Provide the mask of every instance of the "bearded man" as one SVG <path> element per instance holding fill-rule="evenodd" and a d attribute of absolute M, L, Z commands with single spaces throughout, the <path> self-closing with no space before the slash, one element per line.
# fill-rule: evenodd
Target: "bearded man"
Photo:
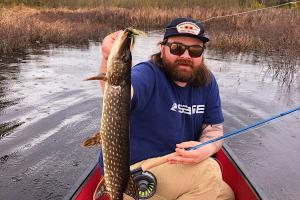
<path fill-rule="evenodd" d="M 223 181 L 219 165 L 211 156 L 220 150 L 222 146 L 222 141 L 215 142 L 195 150 L 187 151 L 185 149 L 223 135 L 223 117 L 218 87 L 216 80 L 204 63 L 203 53 L 205 49 L 205 44 L 210 40 L 204 33 L 204 27 L 202 23 L 189 18 L 176 18 L 167 25 L 162 42 L 160 44 L 160 52 L 151 56 L 151 60 L 137 64 L 132 69 L 132 90 L 130 124 L 131 168 L 138 168 L 145 162 L 170 153 L 176 152 L 167 158 L 167 162 L 149 170 L 157 177 L 158 187 L 156 193 L 151 199 L 169 200 L 180 199 L 196 200 L 203 199 L 208 200 L 235 199 L 230 187 Z M 102 47 L 103 60 L 100 69 L 100 73 L 105 73 L 107 60 L 110 50 L 115 39 L 120 31 L 109 35 L 103 40 Z"/>

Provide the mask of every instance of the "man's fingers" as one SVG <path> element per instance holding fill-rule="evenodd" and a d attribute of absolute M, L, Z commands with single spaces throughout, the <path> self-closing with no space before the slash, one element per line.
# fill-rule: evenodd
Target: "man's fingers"
<path fill-rule="evenodd" d="M 167 161 L 171 164 L 193 164 L 197 163 L 195 159 L 193 158 L 188 158 L 180 156 L 174 156 Z"/>
<path fill-rule="evenodd" d="M 177 154 L 182 156 L 185 157 L 189 158 L 193 158 L 197 157 L 197 152 L 193 151 L 186 151 L 185 149 L 177 148 L 175 150 Z"/>
<path fill-rule="evenodd" d="M 106 36 L 103 41 L 106 42 L 108 42 L 113 44 L 114 42 L 117 38 L 119 34 L 123 32 L 124 31 L 121 30 L 114 32 Z"/>
<path fill-rule="evenodd" d="M 106 59 L 107 60 L 113 45 L 119 34 L 123 32 L 122 30 L 118 31 L 117 31 L 108 35 L 104 38 L 101 46 L 102 48 L 102 52 L 104 59 Z"/>
<path fill-rule="evenodd" d="M 193 141 L 189 141 L 187 142 L 183 142 L 176 145 L 176 147 L 181 148 L 186 148 L 194 146 L 199 144 L 199 142 Z"/>
<path fill-rule="evenodd" d="M 117 31 L 111 34 L 111 38 L 114 40 L 116 40 L 116 39 L 120 33 L 125 32 L 122 30 L 118 30 L 120 31 Z"/>

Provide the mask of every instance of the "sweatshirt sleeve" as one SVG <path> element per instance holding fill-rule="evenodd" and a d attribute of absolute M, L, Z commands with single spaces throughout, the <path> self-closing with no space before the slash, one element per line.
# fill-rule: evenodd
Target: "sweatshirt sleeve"
<path fill-rule="evenodd" d="M 134 93 L 131 102 L 131 109 L 132 111 L 136 110 L 140 110 L 144 108 L 147 104 L 151 97 L 154 89 L 155 83 L 155 74 L 154 70 L 150 64 L 146 62 L 137 65 L 133 67 L 131 77 L 131 82 L 133 89 Z"/>
<path fill-rule="evenodd" d="M 208 87 L 208 91 L 206 101 L 205 109 L 204 114 L 204 118 L 203 123 L 208 124 L 216 124 L 223 123 L 224 121 L 223 112 L 222 112 L 220 95 L 219 94 L 219 90 L 218 85 L 214 76 L 212 74 L 212 80 L 210 86 Z"/>

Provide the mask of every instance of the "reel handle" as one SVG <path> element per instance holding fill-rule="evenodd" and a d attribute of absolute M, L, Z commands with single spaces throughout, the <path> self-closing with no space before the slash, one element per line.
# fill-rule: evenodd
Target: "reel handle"
<path fill-rule="evenodd" d="M 157 181 L 155 175 L 148 171 L 142 171 L 142 170 L 139 166 L 139 168 L 132 170 L 131 173 L 134 181 L 137 187 L 138 191 L 139 199 L 148 199 L 154 195 L 156 191 L 157 185 Z"/>

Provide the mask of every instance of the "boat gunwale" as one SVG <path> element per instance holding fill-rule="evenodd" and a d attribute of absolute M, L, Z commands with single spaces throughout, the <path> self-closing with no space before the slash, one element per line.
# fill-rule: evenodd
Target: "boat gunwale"
<path fill-rule="evenodd" d="M 256 189 L 254 185 L 248 177 L 239 166 L 233 157 L 235 157 L 231 154 L 234 154 L 230 151 L 230 147 L 229 147 L 225 144 L 220 151 L 222 151 L 227 158 L 231 163 L 232 165 L 235 169 L 240 175 L 244 180 L 248 186 L 255 196 L 256 196 L 257 200 L 262 200 L 262 198 L 258 191 Z M 223 172 L 222 173 L 223 175 Z"/>
<path fill-rule="evenodd" d="M 85 171 L 75 183 L 71 188 L 67 194 L 63 199 L 64 200 L 71 200 L 69 199 L 75 200 L 86 184 L 95 173 L 98 168 L 99 168 L 99 164 L 97 160 L 95 163 L 85 170 Z M 223 145 L 223 148 L 218 152 L 216 157 L 221 168 L 223 168 L 222 164 L 218 159 L 218 153 L 223 153 L 225 157 L 230 163 L 230 164 L 243 180 L 247 185 L 250 190 L 257 200 L 261 200 L 262 199 L 258 192 L 255 188 L 254 186 L 246 175 L 243 171 L 238 165 L 231 154 L 230 153 L 230 149 L 227 145 Z"/>
<path fill-rule="evenodd" d="M 73 185 L 69 191 L 65 196 L 63 199 L 64 200 L 76 199 L 78 192 L 79 194 L 81 190 L 86 184 L 86 183 L 89 179 L 89 178 L 93 176 L 95 171 L 98 169 L 99 162 L 97 161 L 93 163 L 95 164 L 90 165 Z"/>

